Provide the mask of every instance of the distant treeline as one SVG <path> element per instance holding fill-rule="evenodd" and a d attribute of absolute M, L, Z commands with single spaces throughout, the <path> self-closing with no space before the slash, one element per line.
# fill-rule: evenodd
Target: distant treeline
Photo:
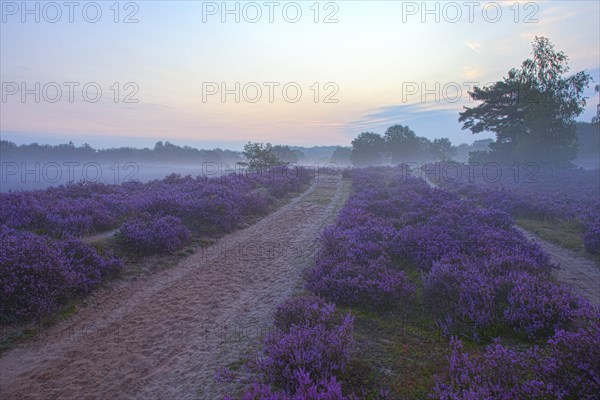
<path fill-rule="evenodd" d="M 467 162 L 474 153 L 487 152 L 491 150 L 489 145 L 495 143 L 494 139 L 477 140 L 470 144 L 462 144 L 455 146 L 446 138 L 431 140 L 417 136 L 410 128 L 396 125 L 381 135 L 371 132 L 361 134 L 353 142 L 353 147 L 331 146 L 299 147 L 278 145 L 273 147 L 276 154 L 282 161 L 305 164 L 333 162 L 342 166 L 351 165 L 371 165 L 413 161 L 455 160 L 461 162 Z M 170 142 L 157 142 L 153 148 L 137 148 L 127 147 L 104 149 L 95 149 L 87 144 L 76 146 L 72 143 L 56 145 L 45 145 L 36 143 L 20 145 L 4 140 L 0 140 L 0 162 L 54 162 L 63 161 L 86 162 L 133 162 L 162 165 L 169 164 L 191 165 L 206 162 L 233 164 L 244 161 L 241 152 L 218 149 L 208 150 L 198 149 L 188 146 L 178 146 Z M 573 163 L 588 168 L 598 168 L 600 161 L 600 125 L 596 123 L 577 122 L 578 155 Z"/>
<path fill-rule="evenodd" d="M 187 165 L 208 162 L 234 164 L 244 160 L 241 152 L 217 148 L 211 150 L 199 149 L 189 146 L 179 146 L 167 141 L 158 141 L 153 148 L 138 148 L 126 147 L 103 149 L 96 149 L 87 144 L 76 146 L 71 142 L 67 144 L 52 145 L 35 143 L 19 145 L 7 140 L 0 140 L 0 162 L 58 162 L 62 161 L 111 163 L 116 162 L 135 162 L 143 164 L 176 164 Z M 327 163 L 338 146 L 325 146 L 305 147 L 276 145 L 274 149 L 278 157 L 287 162 L 308 163 Z"/>
<path fill-rule="evenodd" d="M 485 152 L 490 150 L 489 145 L 495 141 L 491 139 L 476 140 L 473 144 L 462 144 L 454 146 L 448 138 L 437 138 L 432 140 L 419 136 L 407 126 L 397 124 L 388 128 L 383 135 L 373 132 L 363 132 L 352 141 L 352 147 L 338 147 L 332 155 L 331 161 L 341 164 L 347 163 L 356 166 L 379 165 L 394 165 L 405 162 L 458 161 L 467 162 L 472 152 Z"/>
<path fill-rule="evenodd" d="M 331 161 L 341 164 L 345 164 L 357 166 L 397 164 L 401 162 L 421 162 L 442 161 L 475 162 L 494 161 L 509 162 L 500 157 L 494 149 L 498 141 L 491 139 L 476 140 L 471 144 L 453 145 L 448 138 L 440 138 L 432 140 L 419 136 L 407 126 L 395 125 L 388 128 L 383 135 L 372 132 L 364 132 L 354 139 L 351 147 L 338 147 L 332 154 Z M 600 125 L 596 123 L 577 122 L 575 126 L 577 135 L 577 156 L 572 162 L 576 165 L 589 169 L 600 168 Z"/>
<path fill-rule="evenodd" d="M 577 125 L 578 149 L 578 155 L 574 162 L 577 164 L 586 168 L 600 168 L 600 123 L 592 123 L 578 122 Z"/>
<path fill-rule="evenodd" d="M 71 141 L 67 144 L 49 145 L 35 143 L 22 145 L 17 145 L 11 141 L 1 140 L 0 145 L 0 157 L 3 162 L 22 162 L 27 161 L 54 162 L 66 160 L 76 162 L 123 162 L 185 164 L 193 164 L 205 162 L 221 162 L 234 163 L 242 160 L 241 155 L 236 151 L 218 149 L 208 150 L 201 150 L 188 146 L 177 146 L 168 141 L 164 142 L 158 141 L 152 149 L 146 148 L 139 149 L 130 147 L 103 149 L 94 149 L 88 144 L 76 147 Z"/>

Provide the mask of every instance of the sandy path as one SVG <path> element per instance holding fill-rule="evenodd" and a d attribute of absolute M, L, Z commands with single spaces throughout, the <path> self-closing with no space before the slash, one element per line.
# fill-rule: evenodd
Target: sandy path
<path fill-rule="evenodd" d="M 536 242 L 550 255 L 551 259 L 558 267 L 554 272 L 556 278 L 572 287 L 575 292 L 588 299 L 595 305 L 600 307 L 600 265 L 591 260 L 582 257 L 567 249 L 539 238 L 534 234 L 521 228 L 518 228 L 528 239 Z"/>
<path fill-rule="evenodd" d="M 0 399 L 110 399 L 223 399 L 223 388 L 215 383 L 214 370 L 237 360 L 243 354 L 259 347 L 261 333 L 270 328 L 273 308 L 302 285 L 301 272 L 310 266 L 319 244 L 318 237 L 325 225 L 330 224 L 349 193 L 349 183 L 337 177 L 327 177 L 327 182 L 314 183 L 309 190 L 266 218 L 247 228 L 228 235 L 209 247 L 192 255 L 176 267 L 132 282 L 118 282 L 113 288 L 96 292 L 86 307 L 72 317 L 48 330 L 45 337 L 22 348 L 12 349 L 0 358 Z"/>

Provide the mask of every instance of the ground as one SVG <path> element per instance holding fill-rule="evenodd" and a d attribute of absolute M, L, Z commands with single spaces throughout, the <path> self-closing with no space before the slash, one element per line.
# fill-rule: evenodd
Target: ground
<path fill-rule="evenodd" d="M 328 177 L 325 181 L 315 183 L 305 192 L 277 211 L 248 227 L 225 236 L 185 258 L 175 267 L 141 275 L 134 280 L 122 279 L 93 293 L 79 310 L 17 347 L 5 352 L 0 359 L 0 394 L 2 399 L 41 398 L 81 399 L 90 398 L 217 399 L 240 390 L 239 383 L 217 384 L 214 373 L 221 367 L 239 365 L 259 348 L 265 332 L 271 328 L 273 311 L 278 304 L 303 287 L 302 273 L 311 266 L 319 246 L 319 235 L 325 226 L 332 223 L 349 195 L 351 183 L 338 177 Z M 448 342 L 431 329 L 431 323 L 417 305 L 408 310 L 379 314 L 360 310 L 340 309 L 355 313 L 358 357 L 354 366 L 357 373 L 346 377 L 349 382 L 369 386 L 374 382 L 384 383 L 400 396 L 425 395 L 432 382 L 431 376 L 444 368 Z M 600 304 L 600 275 L 597 263 L 525 231 L 526 235 L 540 244 L 558 266 L 556 277 L 596 304 Z"/>

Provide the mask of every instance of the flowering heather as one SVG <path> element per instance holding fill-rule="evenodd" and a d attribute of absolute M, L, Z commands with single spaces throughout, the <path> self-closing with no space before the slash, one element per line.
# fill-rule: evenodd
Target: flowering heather
<path fill-rule="evenodd" d="M 451 344 L 452 352 L 449 361 L 449 367 L 445 379 L 437 376 L 437 382 L 432 394 L 433 398 L 442 400 L 459 399 L 498 399 L 515 400 L 524 398 L 531 399 L 539 399 L 554 398 L 552 386 L 545 382 L 535 373 L 538 350 L 534 348 L 525 352 L 519 352 L 505 348 L 498 342 L 488 346 L 484 354 L 478 357 L 465 353 L 461 341 L 453 339 Z"/>
<path fill-rule="evenodd" d="M 52 311 L 67 298 L 87 292 L 99 283 L 104 276 L 112 274 L 120 269 L 122 263 L 112 257 L 105 258 L 98 255 L 94 249 L 73 238 L 120 227 L 125 243 L 133 249 L 145 253 L 165 251 L 172 252 L 187 244 L 191 236 L 190 228 L 196 233 L 226 232 L 236 228 L 244 216 L 265 214 L 273 201 L 270 193 L 279 196 L 302 189 L 312 177 L 306 170 L 280 167 L 264 174 L 231 175 L 210 178 L 173 175 L 146 183 L 132 182 L 116 185 L 87 182 L 64 185 L 43 190 L 0 193 L 0 272 L 2 295 L 0 302 L 0 318 L 3 323 L 39 316 Z"/>
<path fill-rule="evenodd" d="M 378 307 L 386 307 L 399 304 L 409 299 L 414 292 L 414 287 L 407 279 L 403 272 L 393 269 L 390 262 L 384 258 L 380 258 L 361 265 L 348 261 L 344 261 L 334 264 L 326 259 L 319 260 L 316 267 L 310 273 L 307 287 L 316 293 L 324 296 L 340 304 L 353 305 L 360 305 Z"/>
<path fill-rule="evenodd" d="M 451 263 L 436 263 L 428 274 L 423 277 L 424 283 L 423 294 L 425 301 L 436 318 L 438 324 L 446 334 L 460 332 L 478 337 L 481 332 L 493 326 L 501 321 L 502 307 L 498 301 L 498 293 L 503 292 L 503 287 L 498 285 L 494 278 L 485 274 L 475 265 L 471 263 L 466 263 L 462 266 Z"/>
<path fill-rule="evenodd" d="M 275 312 L 275 327 L 282 331 L 289 331 L 294 326 L 311 326 L 321 324 L 329 328 L 332 327 L 335 322 L 334 316 L 335 312 L 335 305 L 326 303 L 323 299 L 316 296 L 309 296 L 305 295 L 292 298 L 279 305 Z"/>
<path fill-rule="evenodd" d="M 481 355 L 464 353 L 461 341 L 452 340 L 453 351 L 447 373 L 438 379 L 431 397 L 442 399 L 594 398 L 600 384 L 598 342 L 598 310 L 567 288 L 556 283 L 551 276 L 552 264 L 547 254 L 515 228 L 511 209 L 485 204 L 485 198 L 463 198 L 456 192 L 432 188 L 418 178 L 403 176 L 398 168 L 371 168 L 345 171 L 345 176 L 352 178 L 354 191 L 340 213 L 334 225 L 327 227 L 322 234 L 322 245 L 314 266 L 307 274 L 307 288 L 325 299 L 341 304 L 381 308 L 407 305 L 414 296 L 421 296 L 438 325 L 448 335 L 460 335 L 477 340 L 490 339 L 499 334 L 508 334 L 512 341 L 547 340 L 544 346 L 524 346 L 528 350 L 513 350 L 496 341 Z M 262 365 L 266 382 L 254 384 L 245 399 L 342 398 L 336 379 L 341 365 L 347 365 L 340 346 L 340 328 L 345 333 L 344 324 L 331 326 L 333 311 L 318 297 L 291 299 L 280 307 L 276 314 L 276 331 L 267 337 Z M 304 387 L 300 376 L 305 376 L 312 394 L 297 398 Z M 322 345 L 329 342 L 328 349 L 339 350 L 339 354 L 333 354 Z M 525 203 L 522 210 L 530 211 Z"/>
<path fill-rule="evenodd" d="M 102 257 L 90 246 L 76 239 L 57 240 L 28 232 L 18 231 L 2 226 L 0 230 L 0 282 L 2 282 L 2 296 L 0 296 L 0 322 L 7 323 L 44 315 L 55 310 L 62 302 L 71 297 L 86 293 L 99 284 L 105 276 L 117 273 L 122 267 L 122 263 L 112 256 Z"/>
<path fill-rule="evenodd" d="M 282 197 L 288 193 L 301 190 L 311 179 L 311 175 L 306 169 L 278 167 L 265 173 L 232 174 L 219 177 L 192 177 L 173 174 L 162 179 L 145 183 L 131 182 L 115 185 L 87 182 L 64 185 L 43 190 L 0 193 L 0 223 L 12 228 L 46 234 L 58 237 L 69 236 L 80 236 L 116 228 L 126 220 L 141 213 L 178 216 L 190 227 L 200 232 L 229 231 L 237 226 L 244 215 L 264 214 L 272 202 L 271 196 Z M 256 192 L 263 187 L 267 193 Z"/>
<path fill-rule="evenodd" d="M 350 399 L 342 394 L 341 384 L 336 381 L 335 377 L 316 383 L 310 378 L 309 374 L 303 371 L 298 371 L 294 379 L 298 383 L 298 387 L 294 394 L 290 394 L 282 391 L 274 391 L 270 385 L 256 382 L 253 383 L 250 390 L 243 395 L 242 400 L 341 400 Z"/>
<path fill-rule="evenodd" d="M 597 319 L 593 324 L 573 332 L 560 330 L 542 347 L 535 346 L 526 350 L 514 350 L 504 346 L 498 341 L 491 345 L 480 355 L 466 353 L 460 340 L 452 339 L 452 353 L 449 359 L 449 368 L 443 376 L 438 376 L 431 397 L 439 400 L 460 399 L 546 399 L 550 398 L 561 399 L 597 399 L 600 388 L 600 325 Z"/>
<path fill-rule="evenodd" d="M 139 218 L 128 221 L 121 226 L 120 231 L 124 241 L 128 247 L 135 251 L 142 253 L 173 252 L 178 250 L 187 245 L 191 239 L 191 233 L 185 226 L 179 218 L 171 216 L 163 216 L 165 217 L 145 218 Z"/>
<path fill-rule="evenodd" d="M 583 239 L 584 245 L 587 251 L 591 253 L 596 255 L 600 254 L 600 221 L 595 221 L 589 225 L 588 231 L 584 234 Z"/>
<path fill-rule="evenodd" d="M 335 225 L 324 230 L 322 237 L 323 244 L 315 265 L 308 275 L 307 288 L 316 293 L 340 304 L 353 305 L 364 305 L 376 307 L 386 307 L 403 302 L 410 298 L 416 289 L 408 280 L 404 272 L 395 267 L 392 257 L 392 243 L 397 231 L 393 223 L 396 215 L 395 209 L 403 204 L 394 200 L 381 184 L 382 179 L 360 170 L 352 172 L 355 191 L 341 212 Z M 371 206 L 376 203 L 376 207 Z"/>
<path fill-rule="evenodd" d="M 491 182 L 486 180 L 480 170 L 476 170 L 471 175 L 465 174 L 455 182 L 442 178 L 440 183 L 443 187 L 457 192 L 472 199 L 483 207 L 498 209 L 508 212 L 515 218 L 526 218 L 574 221 L 580 225 L 584 231 L 583 238 L 585 247 L 591 254 L 599 254 L 600 248 L 600 170 L 588 171 L 580 169 L 576 169 L 557 171 L 553 174 L 542 171 L 530 177 L 517 177 L 512 174 L 504 174 L 499 182 Z M 513 167 L 506 167 L 507 171 L 515 172 Z"/>
<path fill-rule="evenodd" d="M 263 376 L 263 382 L 254 382 L 241 399 L 270 399 L 293 400 L 307 399 L 324 400 L 342 400 L 348 398 L 342 395 L 342 387 L 336 378 L 347 369 L 350 359 L 350 352 L 354 344 L 353 337 L 353 318 L 349 314 L 340 318 L 335 318 L 335 306 L 315 296 L 301 296 L 289 299 L 278 307 L 275 314 L 275 330 L 266 336 L 264 345 L 263 356 L 258 362 L 258 367 Z"/>
<path fill-rule="evenodd" d="M 300 386 L 299 374 L 304 373 L 319 382 L 326 381 L 345 371 L 350 359 L 349 352 L 353 344 L 353 318 L 348 315 L 342 319 L 340 325 L 330 328 L 321 323 L 301 326 L 294 325 L 287 331 L 277 331 L 267 335 L 265 341 L 264 358 L 260 364 L 268 380 L 273 386 L 283 389 L 289 393 L 296 393 Z"/>
<path fill-rule="evenodd" d="M 511 287 L 507 297 L 508 304 L 504 311 L 504 316 L 508 324 L 514 327 L 517 332 L 522 332 L 530 338 L 546 337 L 563 328 L 567 327 L 579 317 L 589 315 L 591 306 L 583 299 L 564 286 L 538 277 L 522 273 L 511 273 L 507 278 Z"/>
<path fill-rule="evenodd" d="M 415 294 L 415 285 L 406 279 L 405 270 L 419 270 L 422 276 L 424 301 L 429 304 L 439 326 L 448 334 L 466 334 L 475 338 L 485 337 L 503 326 L 510 326 L 518 333 L 533 339 L 546 337 L 558 330 L 569 326 L 591 307 L 573 293 L 550 281 L 551 262 L 538 245 L 527 240 L 523 234 L 514 228 L 514 223 L 509 214 L 501 210 L 483 208 L 476 202 L 443 190 L 430 188 L 421 180 L 405 176 L 399 179 L 397 169 L 370 169 L 352 171 L 354 192 L 341 212 L 335 225 L 326 229 L 322 237 L 323 246 L 314 268 L 309 272 L 307 288 L 340 304 L 386 307 L 405 303 Z"/>

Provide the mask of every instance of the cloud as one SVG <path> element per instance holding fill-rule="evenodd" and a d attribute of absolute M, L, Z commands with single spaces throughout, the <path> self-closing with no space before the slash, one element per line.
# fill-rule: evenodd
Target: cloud
<path fill-rule="evenodd" d="M 478 54 L 481 54 L 481 44 L 477 42 L 466 42 L 465 45 L 466 46 L 473 51 Z"/>
<path fill-rule="evenodd" d="M 448 137 L 454 144 L 469 143 L 477 139 L 482 139 L 493 136 L 490 134 L 483 134 L 477 137 L 473 136 L 470 131 L 463 131 L 458 120 L 458 109 L 431 108 L 424 104 L 406 104 L 400 105 L 387 106 L 371 110 L 359 119 L 349 123 L 346 127 L 346 132 L 354 136 L 364 131 L 372 131 L 382 133 L 390 126 L 397 124 L 407 125 L 419 135 L 432 139 L 438 137 Z"/>
<path fill-rule="evenodd" d="M 315 120 L 316 121 L 310 121 L 309 120 L 308 125 L 313 126 L 332 127 L 336 127 L 345 126 L 345 123 L 343 122 L 331 122 Z"/>
<path fill-rule="evenodd" d="M 476 80 L 477 80 L 484 77 L 485 75 L 485 71 L 479 68 L 468 67 L 464 67 L 463 70 L 463 77 L 471 81 Z"/>

